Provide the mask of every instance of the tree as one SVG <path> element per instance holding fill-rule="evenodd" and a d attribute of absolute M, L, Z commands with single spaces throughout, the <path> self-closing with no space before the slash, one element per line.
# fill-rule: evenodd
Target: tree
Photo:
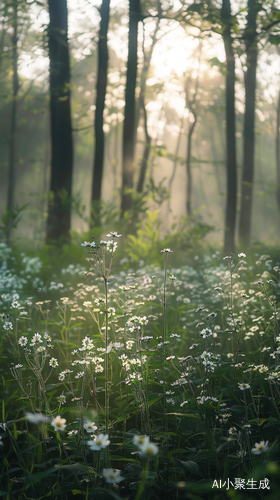
<path fill-rule="evenodd" d="M 226 59 L 226 155 L 227 185 L 226 210 L 224 240 L 224 252 L 226 255 L 234 251 L 235 241 L 236 209 L 237 199 L 237 176 L 236 153 L 236 137 L 235 114 L 235 57 L 232 44 L 231 27 L 233 21 L 231 13 L 231 7 L 230 0 L 223 0 L 221 12 L 222 28 L 222 35 L 225 49 Z"/>
<path fill-rule="evenodd" d="M 94 131 L 95 139 L 95 150 L 93 170 L 92 195 L 92 203 L 95 209 L 95 219 L 93 220 L 93 224 L 100 225 L 100 210 L 101 192 L 104 161 L 104 140 L 103 117 L 107 84 L 108 58 L 108 51 L 107 40 L 110 6 L 110 0 L 103 0 L 100 10 L 100 14 L 101 18 L 98 45 L 98 62 L 97 77 L 96 94 L 95 127 Z"/>
<path fill-rule="evenodd" d="M 70 73 L 67 19 L 68 17 L 66 0 L 48 0 L 50 20 L 48 32 L 49 40 L 50 80 L 50 105 L 51 139 L 52 151 L 51 168 L 50 197 L 48 210 L 47 229 L 47 240 L 53 240 L 58 241 L 69 237 L 69 232 L 71 225 L 71 202 L 73 157 L 72 134 L 70 106 Z"/>
<path fill-rule="evenodd" d="M 19 87 L 18 68 L 18 4 L 17 0 L 14 0 L 12 5 L 13 11 L 13 16 L 12 23 L 13 27 L 12 42 L 12 97 L 11 120 L 10 130 L 9 147 L 8 172 L 8 186 L 7 209 L 7 214 L 9 218 L 7 230 L 7 245 L 10 241 L 10 235 L 13 221 L 12 216 L 14 205 L 15 170 L 16 135 L 17 123 L 17 104 Z"/>
<path fill-rule="evenodd" d="M 122 188 L 121 211 L 121 215 L 132 208 L 132 195 L 127 191 L 133 188 L 133 167 L 135 136 L 135 95 L 137 72 L 138 31 L 138 24 L 141 19 L 140 4 L 140 0 L 129 0 L 129 23 L 128 46 L 127 74 L 125 94 L 125 107 L 123 133 L 123 151 L 122 174 Z"/>
<path fill-rule="evenodd" d="M 258 0 L 248 0 L 247 24 L 243 36 L 245 42 L 246 62 L 247 68 L 245 74 L 245 105 L 243 141 L 243 165 L 241 195 L 241 204 L 239 230 L 239 237 L 241 245 L 245 248 L 250 244 L 252 209 L 252 204 L 254 169 L 255 121 L 256 74 L 258 52 L 257 41 L 257 33 L 256 28 L 257 14 L 260 8 Z"/>
<path fill-rule="evenodd" d="M 191 162 L 191 158 L 192 138 L 197 122 L 196 100 L 197 98 L 199 82 L 200 60 L 201 55 L 202 43 L 200 43 L 199 48 L 199 65 L 196 78 L 194 87 L 194 91 L 192 99 L 190 98 L 189 91 L 189 83 L 187 78 L 186 83 L 186 89 L 185 87 L 186 95 L 186 105 L 192 114 L 192 123 L 189 119 L 189 122 L 187 137 L 187 147 L 186 164 L 187 182 L 186 211 L 188 216 L 191 216 L 192 212 L 191 204 L 192 198 L 192 181 Z"/>

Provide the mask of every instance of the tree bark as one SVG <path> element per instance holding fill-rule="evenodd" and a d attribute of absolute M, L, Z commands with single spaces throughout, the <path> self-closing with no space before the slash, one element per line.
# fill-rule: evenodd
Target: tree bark
<path fill-rule="evenodd" d="M 13 23 L 12 46 L 12 63 L 13 67 L 12 84 L 12 97 L 11 120 L 9 147 L 8 180 L 8 186 L 7 209 L 8 214 L 12 212 L 14 207 L 15 172 L 15 158 L 16 140 L 17 118 L 17 105 L 19 85 L 18 72 L 18 12 L 17 1 L 14 0 L 13 5 Z M 9 246 L 12 226 L 12 217 L 9 217 L 6 242 Z"/>
<path fill-rule="evenodd" d="M 243 155 L 243 168 L 241 198 L 241 205 L 239 231 L 239 237 L 241 245 L 244 249 L 249 246 L 250 241 L 251 229 L 253 184 L 254 176 L 254 156 L 255 134 L 254 130 L 255 124 L 255 106 L 257 57 L 258 55 L 257 43 L 256 24 L 257 13 L 259 6 L 257 0 L 248 0 L 248 4 L 247 25 L 244 34 L 247 62 L 247 70 L 245 74 L 245 103 Z"/>
<path fill-rule="evenodd" d="M 151 146 L 151 137 L 148 132 L 147 117 L 147 113 L 145 105 L 145 94 L 147 77 L 151 62 L 153 51 L 157 40 L 156 36 L 159 29 L 160 20 L 161 12 L 161 4 L 158 0 L 158 17 L 156 23 L 155 29 L 152 37 L 152 41 L 151 46 L 147 55 L 145 53 L 145 49 L 144 44 L 145 38 L 143 34 L 143 44 L 142 51 L 143 49 L 144 62 L 141 74 L 140 81 L 140 93 L 138 101 L 137 113 L 135 129 L 135 133 L 137 134 L 137 131 L 141 108 L 143 111 L 144 129 L 145 135 L 145 145 L 142 159 L 140 167 L 140 171 L 137 186 L 137 192 L 140 193 L 143 191 L 146 174 L 150 152 Z"/>
<path fill-rule="evenodd" d="M 69 231 L 71 227 L 71 201 L 72 185 L 73 155 L 72 134 L 70 100 L 70 74 L 69 51 L 67 31 L 68 29 L 67 25 L 68 17 L 66 0 L 48 0 L 50 20 L 48 33 L 49 37 L 50 83 L 50 111 L 51 133 L 52 156 L 51 163 L 51 176 L 50 189 L 51 193 L 48 210 L 47 229 L 47 240 L 62 241 L 69 238 Z"/>
<path fill-rule="evenodd" d="M 194 132 L 197 121 L 197 114 L 195 108 L 196 99 L 198 90 L 199 80 L 200 60 L 201 54 L 201 50 L 202 46 L 200 44 L 199 62 L 199 66 L 196 80 L 195 85 L 195 89 L 194 94 L 192 100 L 190 100 L 188 90 L 188 84 L 186 84 L 186 103 L 193 116 L 194 120 L 191 125 L 189 121 L 189 126 L 187 138 L 187 145 L 186 164 L 187 182 L 186 205 L 186 211 L 188 216 L 191 216 L 192 212 L 192 182 L 191 159 L 192 136 Z"/>
<path fill-rule="evenodd" d="M 97 75 L 96 98 L 95 121 L 95 127 L 94 131 L 95 141 L 95 150 L 93 170 L 92 193 L 92 204 L 94 212 L 94 216 L 92 221 L 92 225 L 100 225 L 100 210 L 102 181 L 104 165 L 104 140 L 103 120 L 107 82 L 108 60 L 108 51 L 107 38 L 109 21 L 110 5 L 110 0 L 103 0 L 100 10 L 100 14 L 101 18 L 98 45 L 98 64 Z"/>
<path fill-rule="evenodd" d="M 276 167 L 277 181 L 276 194 L 277 206 L 280 213 L 280 90 L 278 95 L 277 112 L 276 133 Z"/>
<path fill-rule="evenodd" d="M 230 0 L 223 0 L 221 15 L 224 29 L 222 34 L 225 49 L 227 70 L 226 77 L 226 153 L 227 175 L 226 215 L 225 220 L 224 245 L 224 251 L 225 255 L 229 254 L 234 251 L 235 245 L 236 207 L 237 203 L 237 175 L 236 152 L 236 144 L 235 105 L 235 58 L 232 45 L 231 28 L 232 17 Z"/>
<path fill-rule="evenodd" d="M 125 192 L 133 188 L 133 166 L 135 135 L 135 95 L 137 72 L 137 60 L 138 38 L 138 23 L 140 20 L 140 0 L 129 0 L 129 24 L 128 47 L 127 76 L 125 95 L 125 108 L 123 134 L 123 153 L 122 176 L 122 188 L 121 211 L 121 215 L 132 208 L 132 194 Z"/>

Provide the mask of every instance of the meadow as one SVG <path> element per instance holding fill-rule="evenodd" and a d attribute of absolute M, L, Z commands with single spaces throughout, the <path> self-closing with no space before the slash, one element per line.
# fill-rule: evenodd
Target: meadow
<path fill-rule="evenodd" d="M 2 422 L 0 428 L 1 479 L 0 496 L 7 500 L 32 499 L 121 499 L 125 500 L 224 499 L 278 499 L 280 483 L 279 451 L 280 393 L 279 281 L 280 263 L 266 254 L 255 252 L 225 256 L 219 251 L 193 253 L 184 264 L 176 255 L 176 248 L 162 248 L 144 260 L 122 250 L 122 236 L 111 231 L 97 240 L 80 242 L 75 251 L 80 259 L 61 259 L 59 266 L 45 265 L 40 257 L 17 253 L 4 243 L 0 243 L 1 331 Z"/>

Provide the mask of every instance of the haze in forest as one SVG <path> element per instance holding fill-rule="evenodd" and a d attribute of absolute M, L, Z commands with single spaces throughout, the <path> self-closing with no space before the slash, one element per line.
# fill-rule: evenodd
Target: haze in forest
<path fill-rule="evenodd" d="M 249 243 L 240 232 L 240 210 L 251 211 L 249 222 L 250 242 L 261 241 L 270 244 L 279 244 L 280 134 L 279 63 L 280 21 L 279 6 L 253 0 L 246 2 L 224 2 L 138 1 L 120 2 L 107 0 L 109 11 L 109 23 L 106 35 L 109 50 L 105 104 L 102 127 L 105 136 L 104 157 L 101 171 L 101 199 L 110 207 L 121 208 L 121 215 L 130 208 L 123 181 L 125 146 L 126 142 L 124 128 L 128 81 L 129 36 L 131 12 L 137 13 L 137 77 L 134 95 L 135 109 L 132 124 L 127 121 L 127 130 L 131 129 L 133 138 L 133 169 L 129 182 L 139 195 L 146 190 L 151 196 L 147 206 L 164 221 L 161 231 L 169 230 L 176 217 L 186 214 L 196 222 L 201 220 L 213 227 L 207 238 L 218 244 L 223 245 L 229 203 L 228 175 L 233 171 L 230 162 L 228 126 L 233 122 L 227 113 L 229 104 L 226 100 L 229 70 L 225 44 L 231 44 L 234 61 L 235 92 L 234 99 L 236 162 L 236 204 L 231 216 L 235 241 L 245 245 Z M 50 88 L 50 19 L 52 0 L 32 3 L 12 0 L 0 4 L 0 91 L 2 153 L 1 158 L 0 219 L 6 213 L 11 181 L 14 207 L 24 207 L 18 229 L 11 234 L 31 239 L 37 245 L 45 241 L 52 186 L 54 145 L 51 98 L 55 94 Z M 68 7 L 68 35 L 63 42 L 70 57 L 69 82 L 64 83 L 65 99 L 71 99 L 69 133 L 73 141 L 72 176 L 67 181 L 72 191 L 71 229 L 80 233 L 89 229 L 88 221 L 94 188 L 93 165 L 96 148 L 96 116 L 100 22 L 105 1 L 61 1 L 62 9 Z M 244 126 L 250 86 L 246 88 L 246 78 L 253 66 L 253 52 L 256 66 L 256 87 L 252 104 L 254 140 L 252 148 L 244 143 Z M 244 165 L 251 161 L 254 168 L 251 182 L 244 178 Z M 144 159 L 146 164 L 142 187 L 138 190 Z M 253 202 L 251 208 L 246 210 L 247 198 Z"/>

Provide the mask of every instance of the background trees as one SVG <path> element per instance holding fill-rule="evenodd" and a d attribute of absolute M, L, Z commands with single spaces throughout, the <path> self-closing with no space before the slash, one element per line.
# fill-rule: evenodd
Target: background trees
<path fill-rule="evenodd" d="M 91 200 L 103 201 L 103 209 L 95 220 L 95 225 L 104 219 L 104 210 L 115 214 L 119 208 L 121 216 L 137 202 L 137 210 L 154 209 L 161 205 L 161 217 L 171 208 L 164 230 L 169 230 L 173 215 L 183 215 L 187 204 L 189 220 L 196 220 L 197 209 L 204 221 L 216 225 L 215 240 L 223 241 L 225 254 L 233 251 L 237 242 L 245 249 L 253 239 L 276 238 L 275 228 L 279 224 L 276 199 L 275 141 L 280 128 L 273 107 L 279 87 L 279 76 L 275 65 L 279 26 L 279 8 L 249 0 L 247 11 L 238 4 L 230 5 L 229 1 L 203 3 L 199 2 L 156 2 L 133 0 L 122 6 L 112 4 L 109 18 L 109 0 L 88 2 L 81 0 L 76 4 L 68 0 L 69 22 L 67 28 L 67 6 L 65 1 L 20 4 L 11 0 L 2 7 L 0 23 L 0 62 L 2 162 L 1 213 L 29 203 L 23 214 L 21 229 L 42 241 L 47 221 L 47 239 L 55 240 L 68 235 L 70 229 L 87 229 Z M 188 80 L 187 105 L 185 96 L 186 78 L 192 70 L 193 78 Z M 73 157 L 72 132 L 75 132 L 75 157 Z M 239 223 L 239 240 L 236 239 L 235 222 Z M 113 200 L 115 205 L 114 211 L 105 207 Z M 170 199 L 166 202 L 166 192 L 170 185 Z M 201 53 L 198 49 L 202 36 L 204 41 Z M 50 202 L 46 203 L 47 191 L 51 191 Z M 71 49 L 71 63 L 69 57 L 68 37 Z M 47 100 L 49 91 L 51 96 L 49 109 Z M 91 165 L 94 153 L 94 173 Z M 191 192 L 192 204 L 187 202 Z M 254 143 L 254 133 L 259 140 Z"/>

